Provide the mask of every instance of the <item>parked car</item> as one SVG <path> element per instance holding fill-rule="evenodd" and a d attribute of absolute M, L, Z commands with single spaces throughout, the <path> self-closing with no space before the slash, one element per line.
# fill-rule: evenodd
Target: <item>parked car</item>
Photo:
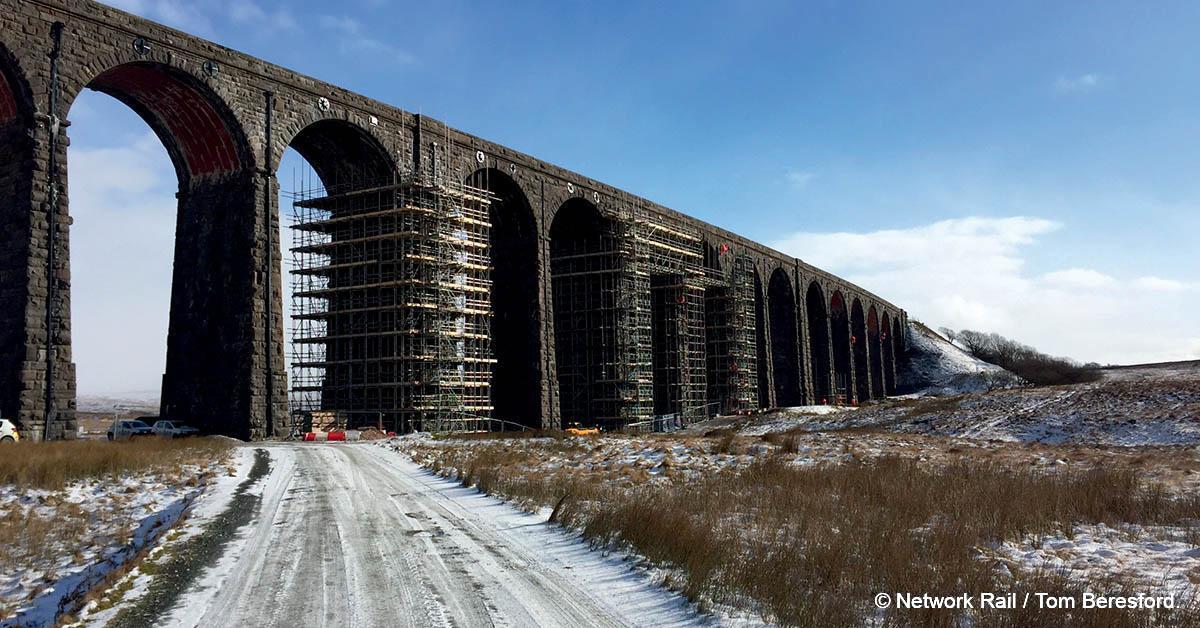
<path fill-rule="evenodd" d="M 199 435 L 199 431 L 195 428 L 189 426 L 177 421 L 160 420 L 154 423 L 152 430 L 154 434 L 161 437 L 172 438 L 189 437 Z"/>
<path fill-rule="evenodd" d="M 20 435 L 16 427 L 11 421 L 4 419 L 0 419 L 0 443 L 7 444 L 11 444 L 20 441 Z"/>
<path fill-rule="evenodd" d="M 154 435 L 153 434 L 152 428 L 144 422 L 139 420 L 116 420 L 109 429 L 107 433 L 108 440 L 123 440 Z"/>

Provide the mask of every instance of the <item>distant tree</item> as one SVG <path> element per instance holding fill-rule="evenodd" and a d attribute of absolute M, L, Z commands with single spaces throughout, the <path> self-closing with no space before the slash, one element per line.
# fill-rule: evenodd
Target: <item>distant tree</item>
<path fill-rule="evenodd" d="M 993 352 L 994 343 L 988 334 L 971 330 L 963 330 L 957 333 L 957 340 L 967 351 L 980 358 L 985 360 L 990 361 L 986 355 L 990 357 Z"/>
<path fill-rule="evenodd" d="M 1097 364 L 1082 365 L 1068 358 L 1054 357 L 1040 352 L 1030 346 L 994 333 L 988 333 L 971 330 L 952 331 L 944 330 L 956 343 L 977 358 L 1001 367 L 1036 385 L 1055 385 L 1080 383 L 1097 380 L 1101 377 Z"/>

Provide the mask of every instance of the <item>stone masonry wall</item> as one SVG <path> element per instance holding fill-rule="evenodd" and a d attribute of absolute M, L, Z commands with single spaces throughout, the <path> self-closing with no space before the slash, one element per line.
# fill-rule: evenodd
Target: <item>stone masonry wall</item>
<path fill-rule="evenodd" d="M 538 232 L 538 303 L 542 324 L 538 354 L 544 425 L 559 425 L 552 306 L 548 264 L 550 227 L 559 208 L 570 199 L 582 197 L 612 219 L 633 207 L 688 225 L 710 243 L 726 245 L 749 260 L 766 289 L 773 269 L 784 269 L 796 300 L 797 359 L 804 401 L 813 402 L 811 351 L 804 300 L 808 284 L 816 282 L 828 298 L 835 290 L 905 324 L 904 310 L 839 278 L 745 238 L 525 154 L 218 45 L 87 0 L 0 0 L 0 66 L 7 84 L 20 79 L 21 85 L 0 91 L 0 379 L 0 414 L 17 417 L 24 428 L 40 435 L 46 387 L 46 302 L 53 280 L 57 323 L 49 335 L 57 367 L 52 387 L 57 413 L 50 437 L 68 436 L 74 432 L 75 383 L 70 336 L 69 209 L 65 192 L 51 214 L 58 230 L 57 266 L 47 278 L 50 134 L 58 133 L 61 186 L 66 191 L 68 123 L 71 102 L 89 84 L 119 98 L 143 116 L 167 146 L 180 177 L 180 203 L 163 409 L 166 416 L 194 421 L 206 430 L 249 439 L 277 435 L 285 428 L 287 390 L 284 351 L 281 256 L 275 163 L 300 132 L 326 120 L 352 127 L 398 171 L 413 171 L 417 155 L 437 156 L 443 167 L 465 179 L 478 169 L 493 168 L 509 174 L 527 199 Z M 51 120 L 51 27 L 56 21 L 64 25 L 59 74 L 60 126 Z M 25 113 L 6 117 L 3 94 L 12 92 L 13 109 Z M 352 171 L 355 163 L 331 165 L 331 172 Z M 349 149 L 342 158 L 352 161 L 362 156 Z M 330 146 L 344 145 L 343 138 L 329 137 Z M 276 100 L 268 116 L 266 93 Z M 773 359 L 769 340 L 766 363 Z"/>

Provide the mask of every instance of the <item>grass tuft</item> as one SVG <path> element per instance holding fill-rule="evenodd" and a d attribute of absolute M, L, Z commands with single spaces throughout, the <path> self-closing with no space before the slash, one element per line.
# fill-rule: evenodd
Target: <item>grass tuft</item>
<path fill-rule="evenodd" d="M 534 453 L 483 447 L 441 450 L 438 468 L 470 469 L 462 478 L 484 490 L 535 507 L 553 506 L 553 519 L 580 531 L 597 546 L 631 549 L 671 572 L 671 585 L 692 600 L 740 605 L 749 598 L 772 622 L 800 626 L 860 625 L 881 620 L 883 624 L 948 626 L 1078 625 L 1083 626 L 1200 625 L 1198 600 L 1178 600 L 1179 609 L 1149 618 L 1144 611 L 1115 609 L 1042 613 L 976 609 L 967 615 L 941 610 L 887 610 L 880 617 L 871 600 L 879 591 L 950 595 L 1002 591 L 1034 591 L 1079 597 L 1085 585 L 1054 574 L 1012 572 L 985 551 L 990 544 L 1041 535 L 1069 533 L 1079 523 L 1183 525 L 1200 517 L 1200 494 L 1172 495 L 1160 487 L 1140 481 L 1135 470 L 1107 467 L 1049 472 L 964 459 L 938 468 L 901 458 L 853 459 L 843 464 L 796 466 L 784 456 L 765 457 L 740 470 L 729 470 L 689 482 L 645 483 L 626 486 L 588 481 L 586 474 L 542 476 L 523 467 Z M 1114 595 L 1123 590 L 1149 592 L 1152 585 L 1117 579 L 1104 585 Z M 734 451 L 737 443 L 727 434 L 715 434 L 717 451 Z"/>
<path fill-rule="evenodd" d="M 57 490 L 72 481 L 107 477 L 158 470 L 173 469 L 185 464 L 206 464 L 231 448 L 231 441 L 224 439 L 170 439 L 148 438 L 125 442 L 91 441 L 68 441 L 25 443 L 5 448 L 0 459 L 0 484 L 9 484 L 22 488 Z"/>

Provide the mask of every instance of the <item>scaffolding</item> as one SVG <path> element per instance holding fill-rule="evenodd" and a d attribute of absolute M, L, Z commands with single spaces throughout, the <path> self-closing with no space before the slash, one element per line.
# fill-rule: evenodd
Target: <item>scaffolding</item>
<path fill-rule="evenodd" d="M 494 361 L 491 348 L 491 273 L 489 208 L 494 199 L 487 191 L 425 175 L 406 175 L 385 183 L 342 189 L 303 189 L 291 194 L 293 203 L 292 294 L 292 411 L 299 416 L 333 412 L 347 425 L 378 425 L 397 431 L 467 429 L 486 429 L 493 409 L 490 391 Z"/>
<path fill-rule="evenodd" d="M 637 380 L 637 365 L 625 362 L 626 350 L 618 344 L 622 337 L 618 330 L 629 321 L 631 303 L 628 298 L 637 293 L 630 291 L 631 271 L 626 251 L 617 247 L 625 241 L 616 224 L 597 215 L 588 217 L 581 213 L 575 219 L 584 221 L 551 238 L 551 267 L 556 345 L 556 366 L 563 426 L 586 424 L 612 428 L 623 422 L 630 400 L 628 386 Z"/>
<path fill-rule="evenodd" d="M 593 233 L 572 233 L 553 239 L 551 260 L 560 401 L 564 423 L 586 423 L 612 430 L 667 414 L 689 414 L 706 405 L 704 282 L 701 235 L 681 222 L 639 206 L 623 208 L 612 218 L 601 218 Z"/>
<path fill-rule="evenodd" d="M 707 403 L 707 376 L 706 367 L 704 242 L 698 232 L 669 217 L 638 207 L 624 217 L 628 224 L 628 242 L 638 263 L 637 275 L 642 283 L 637 288 L 639 311 L 637 325 L 624 328 L 621 332 L 638 334 L 635 351 L 644 373 L 649 374 L 649 382 L 639 390 L 638 418 L 675 414 L 688 415 Z"/>
<path fill-rule="evenodd" d="M 754 409 L 758 406 L 757 384 L 757 342 L 753 267 L 749 259 L 742 254 L 734 254 L 728 246 L 724 245 L 711 254 L 712 262 L 706 263 L 705 328 L 707 368 L 708 400 L 723 412 L 732 413 Z"/>

